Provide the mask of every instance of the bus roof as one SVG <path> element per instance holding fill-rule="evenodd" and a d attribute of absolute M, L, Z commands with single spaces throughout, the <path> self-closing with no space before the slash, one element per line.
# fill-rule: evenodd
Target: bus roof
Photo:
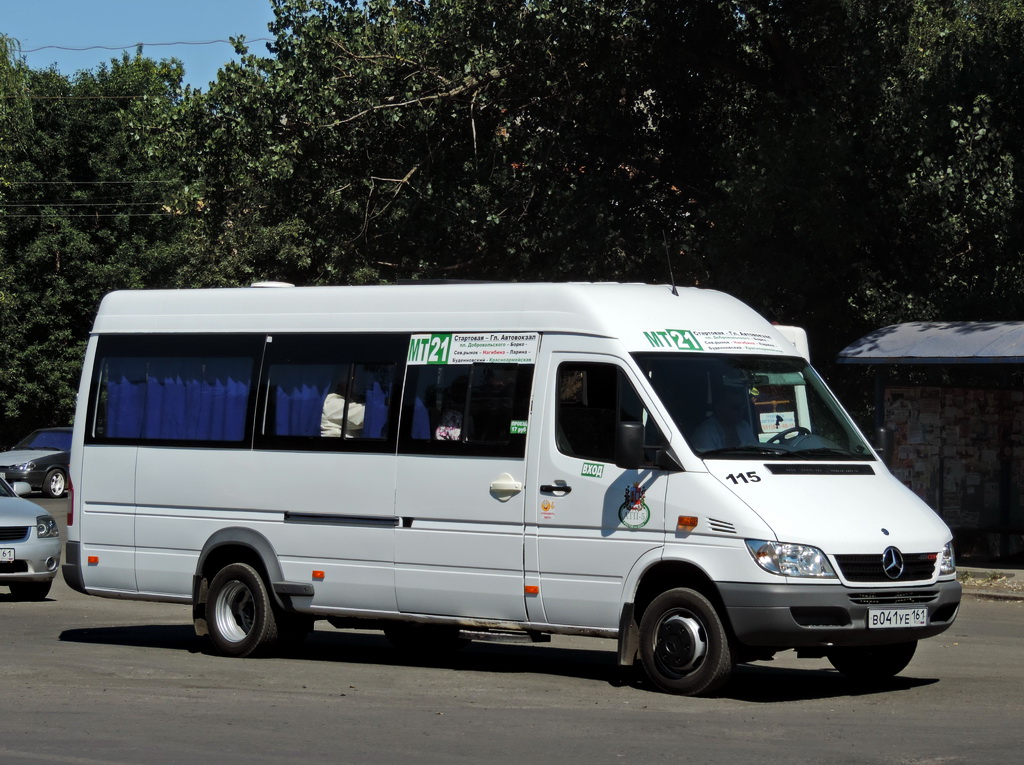
<path fill-rule="evenodd" d="M 795 354 L 793 345 L 752 309 L 731 296 L 717 291 L 661 285 L 606 283 L 451 283 L 445 284 L 321 287 L 228 288 L 185 290 L 121 291 L 108 294 L 101 304 L 93 329 L 94 334 L 288 332 L 358 331 L 365 332 L 475 332 L 520 331 L 568 333 L 619 338 L 629 351 L 658 350 L 719 350 Z"/>

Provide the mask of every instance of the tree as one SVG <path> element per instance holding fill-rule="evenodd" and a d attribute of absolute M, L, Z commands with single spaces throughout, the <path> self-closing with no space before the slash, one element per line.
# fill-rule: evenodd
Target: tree
<path fill-rule="evenodd" d="M 34 427 L 71 422 L 84 343 L 101 297 L 112 289 L 153 285 L 176 268 L 168 248 L 159 246 L 173 239 L 181 224 L 166 208 L 164 194 L 174 178 L 151 164 L 143 148 L 146 138 L 131 128 L 145 113 L 147 122 L 156 124 L 155 113 L 175 106 L 182 73 L 180 65 L 127 56 L 69 79 L 52 69 L 34 70 L 9 59 L 3 103 L 14 119 L 3 120 L 0 130 L 0 165 L 3 169 L 3 195 L 0 211 L 0 273 L 4 281 L 0 331 L 5 339 L 5 363 L 0 370 L 0 403 L 7 430 L 24 431 Z"/>
<path fill-rule="evenodd" d="M 654 252 L 657 277 L 666 278 L 663 214 L 635 160 L 646 155 L 651 132 L 642 93 L 622 92 L 629 74 L 619 72 L 634 20 L 618 6 L 578 1 L 563 3 L 372 2 L 362 5 L 311 0 L 276 0 L 274 59 L 247 55 L 240 66 L 227 67 L 209 93 L 189 98 L 170 133 L 186 142 L 171 144 L 168 155 L 196 147 L 189 174 L 208 183 L 201 216 L 223 263 L 236 263 L 234 274 L 309 283 L 433 277 L 492 278 L 591 278 L 648 273 L 644 257 Z M 257 247 L 238 263 L 239 240 L 262 242 L 259 231 L 283 233 L 283 250 L 278 257 Z"/>
<path fill-rule="evenodd" d="M 986 249 L 1019 253 L 1013 164 L 1019 149 L 1017 78 L 1000 76 L 1019 67 L 1020 0 L 995 0 L 966 7 L 958 0 L 893 4 L 869 0 L 642 2 L 528 2 L 275 0 L 273 58 L 251 55 L 225 70 L 209 94 L 194 94 L 175 117 L 173 156 L 188 155 L 183 172 L 206 185 L 197 219 L 221 267 L 205 269 L 214 283 L 273 277 L 301 283 L 352 282 L 425 277 L 667 279 L 670 263 L 677 280 L 734 291 L 778 320 L 807 324 L 834 349 L 836 339 L 893 318 L 982 311 L 990 287 L 1007 292 L 1020 267 L 1014 254 L 992 282 Z"/>
<path fill-rule="evenodd" d="M 46 331 L 80 344 L 91 303 L 113 286 L 216 286 L 273 278 L 301 284 L 356 283 L 432 278 L 668 281 L 717 288 L 736 294 L 773 320 L 807 326 L 817 363 L 825 365 L 842 346 L 878 325 L 909 319 L 995 319 L 1015 316 L 1024 306 L 1017 286 L 1024 271 L 1020 207 L 1022 25 L 1024 0 L 917 0 L 895 4 L 876 0 L 559 0 L 271 0 L 275 15 L 268 55 L 257 55 L 238 39 L 239 63 L 226 66 L 208 92 L 180 90 L 180 68 L 135 57 L 73 79 L 28 70 L 8 56 L 0 83 L 7 90 L 0 175 L 28 185 L 4 187 L 2 276 L 18 286 L 4 316 L 18 326 L 26 348 L 52 348 Z M 99 203 L 95 188 L 74 187 L 74 199 L 53 197 L 50 182 L 117 177 L 137 179 L 130 202 L 159 205 L 166 215 L 131 219 L 123 197 L 107 218 L 73 218 L 67 202 Z M 7 376 L 8 412 L 20 412 L 34 396 L 16 392 L 30 365 L 23 362 Z M 36 219 L 15 219 L 11 199 L 39 205 Z M 131 91 L 147 98 L 111 102 L 110 96 Z M 46 308 L 30 322 L 32 300 Z"/>

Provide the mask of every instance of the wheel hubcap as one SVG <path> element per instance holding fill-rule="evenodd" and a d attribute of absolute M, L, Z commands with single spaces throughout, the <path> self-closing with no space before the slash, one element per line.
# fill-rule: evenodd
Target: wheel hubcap
<path fill-rule="evenodd" d="M 668 675 L 680 677 L 696 669 L 703 661 L 707 651 L 707 639 L 700 621 L 688 612 L 676 612 L 668 615 L 663 619 L 658 628 L 655 649 L 655 656 L 661 670 Z"/>
<path fill-rule="evenodd" d="M 234 580 L 223 589 L 215 605 L 214 618 L 220 634 L 226 639 L 232 642 L 238 642 L 243 641 L 253 627 L 255 615 L 255 609 L 252 593 L 243 583 Z"/>

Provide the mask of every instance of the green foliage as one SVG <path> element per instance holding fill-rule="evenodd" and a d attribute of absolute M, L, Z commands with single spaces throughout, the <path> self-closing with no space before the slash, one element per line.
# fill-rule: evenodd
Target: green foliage
<path fill-rule="evenodd" d="M 161 112 L 175 107 L 182 71 L 179 64 L 128 56 L 69 79 L 54 70 L 32 70 L 10 59 L 2 100 L 13 119 L 0 121 L 0 188 L 0 331 L 5 341 L 5 363 L 0 369 L 0 416 L 4 418 L 3 438 L 6 442 L 33 427 L 71 422 L 85 339 L 100 299 L 109 290 L 152 286 L 178 267 L 154 251 L 155 244 L 172 242 L 183 225 L 165 211 L 167 190 L 175 185 L 174 176 L 151 163 L 141 146 L 150 139 L 132 127 L 143 121 L 154 124 Z"/>
<path fill-rule="evenodd" d="M 0 59 L 0 318 L 15 350 L 0 383 L 7 418 L 68 419 L 76 358 L 99 296 L 113 288 L 220 286 L 274 278 L 299 284 L 368 283 L 431 278 L 668 281 L 723 289 L 742 297 L 771 319 L 808 326 L 819 364 L 870 328 L 906 319 L 1016 319 L 1024 308 L 1019 165 L 1023 151 L 1024 0 L 803 0 L 476 0 L 272 0 L 274 41 L 262 56 L 237 39 L 240 62 L 226 65 L 208 91 L 181 90 L 181 65 L 129 56 L 73 78 L 25 68 L 6 38 Z M 133 178 L 116 200 L 100 187 L 51 182 Z M 14 201 L 32 204 L 33 218 L 17 218 Z M 148 205 L 160 214 L 139 217 L 130 205 Z"/>

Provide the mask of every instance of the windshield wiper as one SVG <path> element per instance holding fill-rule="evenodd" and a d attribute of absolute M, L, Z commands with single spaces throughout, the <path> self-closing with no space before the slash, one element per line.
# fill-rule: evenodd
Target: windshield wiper
<path fill-rule="evenodd" d="M 700 456 L 705 458 L 711 456 L 715 456 L 727 454 L 774 455 L 786 455 L 791 452 L 783 448 L 764 446 L 766 445 L 739 445 L 714 449 L 701 452 Z"/>
<path fill-rule="evenodd" d="M 857 455 L 845 450 L 837 448 L 821 447 L 816 448 L 798 449 L 790 452 L 791 455 L 801 457 L 836 457 L 844 459 L 858 459 L 867 460 L 871 459 L 870 455 Z"/>

